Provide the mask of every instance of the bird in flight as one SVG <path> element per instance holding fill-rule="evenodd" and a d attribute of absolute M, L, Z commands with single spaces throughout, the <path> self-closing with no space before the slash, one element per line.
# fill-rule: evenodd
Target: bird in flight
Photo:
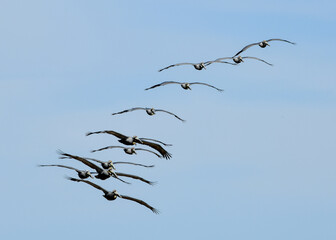
<path fill-rule="evenodd" d="M 216 59 L 214 62 L 220 63 L 222 62 L 221 60 L 227 59 L 231 59 L 237 64 L 238 64 L 240 63 L 245 61 L 242 59 L 254 59 L 262 62 L 267 64 L 271 66 L 273 66 L 273 64 L 271 64 L 262 59 L 256 57 L 252 57 L 248 56 L 242 57 L 240 55 L 236 57 L 225 57 Z"/>
<path fill-rule="evenodd" d="M 175 117 L 183 122 L 186 121 L 182 119 L 176 115 L 172 113 L 165 110 L 160 109 L 148 108 L 138 107 L 133 108 L 129 109 L 114 113 L 112 113 L 112 115 L 123 114 L 121 113 L 131 112 L 137 110 L 145 110 L 147 114 L 151 116 L 155 114 L 157 112 L 164 112 L 174 116 Z"/>
<path fill-rule="evenodd" d="M 183 65 L 192 65 L 196 70 L 200 70 L 205 69 L 206 71 L 206 66 L 207 66 L 214 62 L 215 61 L 205 61 L 207 62 L 195 63 L 179 63 L 171 65 L 168 66 L 157 71 L 159 71 L 160 72 L 169 68 Z M 225 63 L 229 64 L 234 65 L 233 63 L 227 62 L 223 62 L 221 63 Z"/>
<path fill-rule="evenodd" d="M 266 46 L 270 46 L 269 43 L 271 41 L 282 41 L 290 44 L 295 45 L 296 43 L 286 40 L 282 39 L 267 39 L 269 40 L 264 40 L 260 42 L 250 44 L 246 46 L 234 55 L 234 57 L 238 56 L 241 53 L 245 51 L 249 48 L 253 46 L 257 45 L 262 48 L 265 48 Z"/>
<path fill-rule="evenodd" d="M 90 172 L 91 171 L 83 170 L 79 170 L 75 168 L 68 166 L 62 165 L 58 165 L 54 164 L 52 165 L 37 165 L 40 167 L 49 167 L 53 166 L 65 168 L 69 169 L 74 170 L 78 173 L 78 177 L 82 179 L 85 179 L 89 177 L 93 178 L 93 177 Z"/>
<path fill-rule="evenodd" d="M 109 146 L 95 150 L 90 151 L 93 152 L 95 152 L 104 150 L 109 149 L 118 148 L 122 148 L 126 154 L 133 155 L 133 154 L 137 154 L 136 150 L 137 151 L 140 150 L 149 152 L 154 154 L 158 157 L 160 158 L 162 157 L 158 154 L 152 151 L 146 149 L 140 148 L 133 148 L 135 147 L 130 148 L 119 146 Z"/>
<path fill-rule="evenodd" d="M 60 150 L 59 153 L 62 157 L 61 158 L 64 156 L 68 158 L 77 160 L 92 168 L 96 170 L 97 175 L 94 177 L 102 180 L 104 180 L 112 176 L 112 177 L 116 178 L 121 181 L 125 183 L 130 184 L 130 183 L 123 180 L 118 177 L 121 176 L 136 179 L 146 183 L 150 185 L 154 185 L 155 183 L 156 182 L 149 181 L 141 177 L 135 175 L 117 172 L 114 172 L 113 168 L 111 166 L 110 168 L 106 170 L 101 168 L 84 158 L 77 156 L 61 152 Z M 95 172 L 90 172 L 93 173 Z"/>
<path fill-rule="evenodd" d="M 126 136 L 117 132 L 110 130 L 103 130 L 105 131 L 90 132 L 86 134 L 88 136 L 94 134 L 99 134 L 104 133 L 112 135 L 120 139 L 118 141 L 126 145 L 130 145 L 141 144 L 146 145 L 158 151 L 164 158 L 169 159 L 171 158 L 171 154 L 166 151 L 162 146 L 156 143 L 150 141 L 152 141 L 153 141 L 157 142 L 166 146 L 170 146 L 172 144 L 166 144 L 160 141 L 154 139 L 146 138 L 138 138 L 137 136 L 129 137 L 131 136 Z M 150 140 L 149 141 L 145 141 L 148 140 Z"/>
<path fill-rule="evenodd" d="M 89 181 L 85 180 L 78 179 L 69 177 L 67 177 L 67 179 L 75 182 L 83 182 L 97 189 L 102 191 L 105 194 L 103 195 L 107 200 L 112 201 L 119 197 L 119 198 L 128 200 L 136 202 L 146 207 L 152 211 L 154 213 L 158 214 L 159 212 L 159 211 L 145 202 L 139 199 L 138 199 L 124 195 L 120 195 L 116 190 L 110 191 L 105 190 L 105 189 L 98 185 Z"/>
<path fill-rule="evenodd" d="M 151 87 L 144 89 L 147 90 L 152 89 L 157 87 L 164 86 L 168 84 L 179 84 L 183 89 L 187 90 L 191 90 L 190 86 L 193 85 L 204 85 L 215 89 L 221 92 L 225 90 L 221 89 L 220 89 L 213 86 L 209 84 L 200 82 L 193 82 L 189 83 L 183 82 L 167 81 L 157 84 Z"/>

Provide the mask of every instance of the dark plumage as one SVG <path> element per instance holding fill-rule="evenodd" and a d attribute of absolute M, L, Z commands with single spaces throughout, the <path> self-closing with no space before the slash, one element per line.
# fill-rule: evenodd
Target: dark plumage
<path fill-rule="evenodd" d="M 105 189 L 98 185 L 89 181 L 72 178 L 68 177 L 69 180 L 77 182 L 83 182 L 92 186 L 95 188 L 104 192 L 104 194 L 103 196 L 108 200 L 112 201 L 116 199 L 118 197 L 124 199 L 130 200 L 138 203 L 148 208 L 153 212 L 157 214 L 160 212 L 145 202 L 139 199 L 138 199 L 124 195 L 120 195 L 116 190 L 110 191 L 105 190 Z"/>
<path fill-rule="evenodd" d="M 176 115 L 168 111 L 160 109 L 148 108 L 136 107 L 134 108 L 133 108 L 125 110 L 119 112 L 113 113 L 111 114 L 114 115 L 121 114 L 134 111 L 137 110 L 145 110 L 147 114 L 151 116 L 155 114 L 157 112 L 164 112 L 171 115 L 175 117 L 183 122 L 186 121 L 182 119 Z"/>
<path fill-rule="evenodd" d="M 126 136 L 114 131 L 108 130 L 103 130 L 105 131 L 90 132 L 86 134 L 88 136 L 94 134 L 99 134 L 104 133 L 116 136 L 116 137 L 120 139 L 118 141 L 126 145 L 135 145 L 136 143 L 145 145 L 149 146 L 154 149 L 158 151 L 164 158 L 169 159 L 171 158 L 171 154 L 166 151 L 163 147 L 158 144 L 149 141 L 145 141 L 148 139 L 144 138 L 138 138 L 137 136 L 129 137 Z M 150 140 L 154 141 L 159 142 L 162 144 L 162 142 L 152 139 Z M 168 144 L 164 144 L 165 145 L 167 145 Z"/>
<path fill-rule="evenodd" d="M 168 84 L 179 84 L 183 89 L 187 90 L 191 90 L 190 86 L 192 85 L 196 85 L 196 84 L 200 85 L 204 85 L 215 89 L 221 92 L 224 91 L 224 90 L 217 88 L 209 84 L 200 82 L 193 82 L 189 83 L 183 82 L 167 81 L 157 84 L 151 87 L 145 89 L 145 90 L 149 90 L 157 87 L 164 86 Z"/>
<path fill-rule="evenodd" d="M 273 41 L 281 41 L 292 44 L 293 45 L 297 44 L 295 43 L 287 40 L 281 39 L 267 39 L 269 40 L 264 40 L 260 42 L 250 44 L 246 46 L 234 55 L 233 57 L 236 57 L 237 56 L 248 49 L 249 48 L 256 45 L 259 45 L 259 47 L 264 48 L 267 46 L 271 46 L 268 43 L 268 42 Z"/>

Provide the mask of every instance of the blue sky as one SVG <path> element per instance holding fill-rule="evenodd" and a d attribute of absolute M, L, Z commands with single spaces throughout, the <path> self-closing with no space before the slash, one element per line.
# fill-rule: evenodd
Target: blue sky
<path fill-rule="evenodd" d="M 7 239 L 33 238 L 38 239 L 83 238 L 105 237 L 125 239 L 268 239 L 336 239 L 335 141 L 336 129 L 336 87 L 334 70 L 336 5 L 333 1 L 198 1 L 78 1 L 71 0 L 45 1 L 2 0 L 0 10 L 0 75 L 1 143 L 3 171 L 0 177 L 2 190 L 0 227 L 1 235 Z M 56 149 L 74 154 L 102 159 L 124 160 L 156 165 L 153 170 L 121 165 L 119 171 L 137 174 L 159 183 L 152 187 L 133 181 L 130 186 L 111 180 L 95 181 L 107 189 L 117 189 L 120 193 L 142 199 L 162 211 L 158 216 L 137 204 L 121 199 L 111 202 L 104 199 L 101 192 L 86 185 L 65 180 L 64 175 L 75 175 L 70 171 L 56 168 L 40 169 L 37 164 L 60 163 L 83 168 L 78 162 L 57 159 Z M 169 162 L 144 153 L 131 157 L 118 150 L 93 153 L 89 150 L 117 143 L 113 136 L 85 136 L 86 132 L 106 129 L 116 130 L 127 135 L 155 138 L 174 145 L 167 150 L 174 156 Z M 274 67 L 250 60 L 238 66 L 211 64 L 207 70 L 197 71 L 190 67 L 177 67 L 158 73 L 158 69 L 177 62 L 199 62 L 233 55 L 245 45 L 270 38 L 282 38 L 297 42 L 296 46 L 274 41 L 268 49 L 252 48 L 245 53 L 273 63 Z M 171 85 L 149 91 L 142 90 L 161 81 L 204 81 L 226 90 L 222 93 L 202 86 L 194 86 L 192 91 L 185 91 L 178 86 Z M 112 117 L 110 113 L 137 106 L 163 108 L 187 120 L 185 124 L 161 113 L 151 117 L 140 111 Z"/>

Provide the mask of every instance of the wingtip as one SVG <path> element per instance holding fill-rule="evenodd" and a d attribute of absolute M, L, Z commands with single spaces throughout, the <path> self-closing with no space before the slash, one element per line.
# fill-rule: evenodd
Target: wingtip
<path fill-rule="evenodd" d="M 154 209 L 151 209 L 153 213 L 158 214 L 160 214 L 160 211 L 158 209 L 152 208 Z"/>

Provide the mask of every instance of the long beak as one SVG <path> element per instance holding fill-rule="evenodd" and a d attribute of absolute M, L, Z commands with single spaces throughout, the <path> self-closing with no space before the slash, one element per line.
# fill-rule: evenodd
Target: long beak
<path fill-rule="evenodd" d="M 94 178 L 90 173 L 89 176 L 93 179 Z"/>
<path fill-rule="evenodd" d="M 270 44 L 266 42 L 266 45 L 269 46 L 270 46 Z"/>
<path fill-rule="evenodd" d="M 189 87 L 188 88 L 189 90 L 193 90 Z"/>

